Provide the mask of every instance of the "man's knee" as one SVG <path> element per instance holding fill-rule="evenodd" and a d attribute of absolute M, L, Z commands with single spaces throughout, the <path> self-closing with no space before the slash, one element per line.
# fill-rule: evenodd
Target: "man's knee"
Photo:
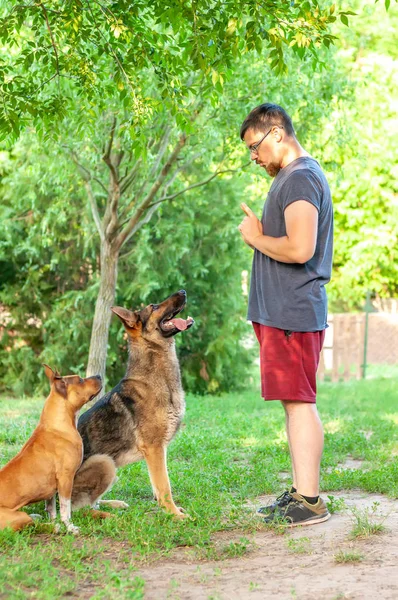
<path fill-rule="evenodd" d="M 317 412 L 316 404 L 314 403 L 299 401 L 294 401 L 282 400 L 281 402 L 283 407 L 287 415 L 302 413 L 311 412 Z"/>

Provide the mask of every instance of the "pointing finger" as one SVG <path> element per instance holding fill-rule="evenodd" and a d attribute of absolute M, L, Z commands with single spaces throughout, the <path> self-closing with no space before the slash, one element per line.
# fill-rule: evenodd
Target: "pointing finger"
<path fill-rule="evenodd" d="M 244 203 L 241 203 L 240 208 L 245 212 L 248 217 L 253 216 L 254 214 L 250 208 Z"/>

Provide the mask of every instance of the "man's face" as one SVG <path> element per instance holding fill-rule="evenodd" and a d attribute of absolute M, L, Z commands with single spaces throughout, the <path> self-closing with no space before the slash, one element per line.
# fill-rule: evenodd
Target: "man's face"
<path fill-rule="evenodd" d="M 275 177 L 281 169 L 280 162 L 277 151 L 278 150 L 273 132 L 274 128 L 275 127 L 271 126 L 267 131 L 257 131 L 249 128 L 244 135 L 244 141 L 248 149 L 251 149 L 250 154 L 251 160 L 255 161 L 260 167 L 264 168 L 271 177 Z M 257 148 L 253 150 L 253 146 L 255 147 L 261 140 L 261 142 Z"/>

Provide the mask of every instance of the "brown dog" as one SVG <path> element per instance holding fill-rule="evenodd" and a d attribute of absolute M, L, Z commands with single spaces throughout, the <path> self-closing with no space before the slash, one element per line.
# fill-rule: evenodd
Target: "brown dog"
<path fill-rule="evenodd" d="M 92 399 L 100 392 L 102 385 L 100 376 L 83 379 L 75 375 L 62 377 L 53 372 L 51 368 L 44 364 L 46 374 L 51 384 L 50 394 L 46 400 L 37 428 L 18 454 L 0 471 L 0 530 L 8 526 L 17 531 L 32 522 L 32 518 L 27 514 L 18 510 L 22 507 L 41 500 L 46 500 L 46 509 L 51 519 L 56 519 L 55 493 L 59 494 L 61 520 L 65 523 L 68 531 L 76 534 L 79 530 L 70 522 L 71 506 L 71 495 L 74 476 L 82 461 L 83 451 L 82 440 L 76 429 L 77 412 L 87 402 Z"/>
<path fill-rule="evenodd" d="M 72 509 L 100 502 L 115 507 L 127 505 L 118 501 L 99 501 L 100 497 L 110 488 L 115 479 L 117 468 L 140 460 L 146 461 L 154 494 L 160 506 L 177 517 L 185 517 L 183 511 L 174 504 L 168 476 L 166 457 L 167 446 L 177 432 L 185 409 L 184 394 L 181 383 L 179 363 L 176 354 L 174 336 L 180 332 L 188 329 L 195 323 L 191 317 L 184 319 L 175 317 L 185 308 L 187 294 L 182 289 L 159 304 L 151 304 L 141 310 L 133 312 L 121 307 L 112 307 L 113 311 L 123 323 L 128 339 L 129 357 L 125 376 L 115 387 L 79 418 L 78 429 L 84 442 L 84 462 L 76 474 L 72 495 Z"/>

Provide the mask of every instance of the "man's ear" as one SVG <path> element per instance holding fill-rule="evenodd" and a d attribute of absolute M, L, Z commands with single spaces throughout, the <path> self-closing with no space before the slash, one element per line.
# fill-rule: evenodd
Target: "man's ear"
<path fill-rule="evenodd" d="M 129 328 L 136 328 L 140 321 L 140 317 L 138 312 L 133 312 L 121 307 L 111 307 L 112 312 L 117 315 L 124 325 Z"/>
<path fill-rule="evenodd" d="M 43 363 L 45 374 L 48 379 L 49 379 L 50 383 L 51 386 L 53 382 L 56 375 L 56 373 L 47 365 Z"/>

